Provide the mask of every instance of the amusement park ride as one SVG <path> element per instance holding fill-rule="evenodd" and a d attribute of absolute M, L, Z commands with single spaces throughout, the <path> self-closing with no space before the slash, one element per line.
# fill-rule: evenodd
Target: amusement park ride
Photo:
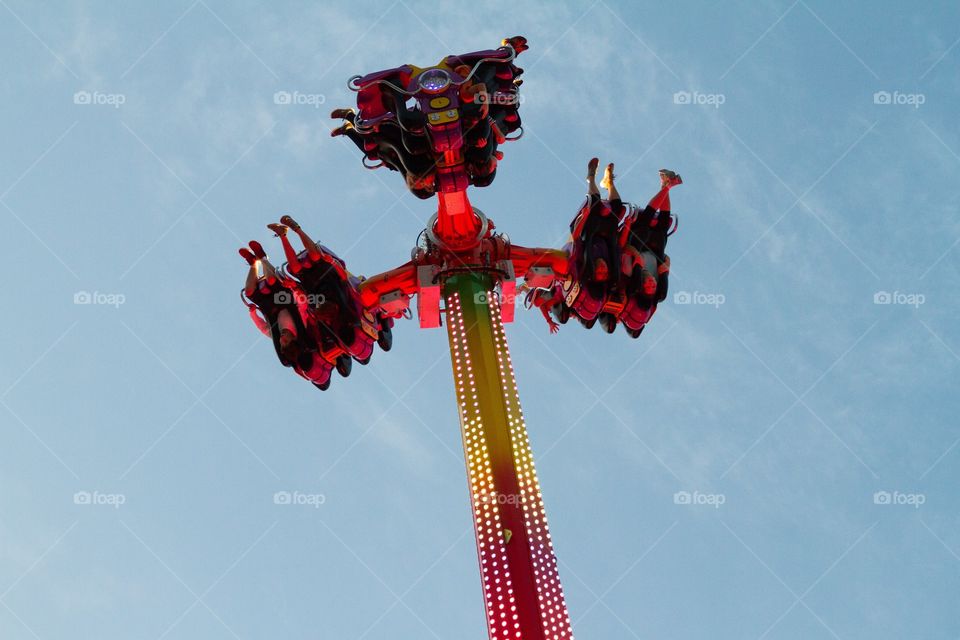
<path fill-rule="evenodd" d="M 353 277 L 335 254 L 309 239 L 289 216 L 272 226 L 284 242 L 288 263 L 274 271 L 258 242 L 241 251 L 252 267 L 244 297 L 258 326 L 273 339 L 280 360 L 323 390 L 329 386 L 332 369 L 349 376 L 352 360 L 367 364 L 376 341 L 383 350 L 390 350 L 394 319 L 413 316 L 409 306 L 414 295 L 421 328 L 447 327 L 477 544 L 489 638 L 499 640 L 565 640 L 573 637 L 504 330 L 513 319 L 517 280 L 522 278 L 528 305 L 533 301 L 562 323 L 575 316 L 588 328 L 598 321 L 610 333 L 620 324 L 636 338 L 657 305 L 637 304 L 629 286 L 616 277 L 598 283 L 595 271 L 584 266 L 596 256 L 575 237 L 564 250 L 524 247 L 511 243 L 467 197 L 468 186 L 488 186 L 495 176 L 500 144 L 521 138 L 518 92 L 522 70 L 514 65 L 515 57 L 527 48 L 525 38 L 514 36 L 497 49 L 447 57 L 427 69 L 409 65 L 351 78 L 347 86 L 357 93 L 357 109 L 338 109 L 332 114 L 345 122 L 333 135 L 346 135 L 362 150 L 367 168 L 384 166 L 402 173 L 410 190 L 421 199 L 436 196 L 439 208 L 423 231 L 408 263 L 368 279 Z M 654 229 L 665 224 L 664 243 L 673 219 L 667 210 L 645 218 L 639 209 L 626 204 L 618 221 L 644 219 Z M 300 234 L 309 250 L 296 254 L 285 238 L 288 227 Z M 597 197 L 596 202 L 607 216 L 619 205 Z M 604 254 L 612 272 L 620 273 L 619 256 Z M 649 263 L 655 273 L 666 274 L 661 264 Z M 592 211 L 589 200 L 579 215 Z"/>

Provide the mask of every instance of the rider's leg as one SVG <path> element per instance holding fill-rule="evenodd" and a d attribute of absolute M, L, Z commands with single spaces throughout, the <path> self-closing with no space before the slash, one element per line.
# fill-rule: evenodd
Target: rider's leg
<path fill-rule="evenodd" d="M 273 223 L 267 227 L 275 232 L 281 241 L 290 272 L 297 275 L 301 270 L 301 265 L 298 258 L 298 254 L 291 244 L 287 236 L 288 227 L 286 225 Z"/>
<path fill-rule="evenodd" d="M 257 259 L 255 255 L 246 248 L 240 248 L 240 255 L 245 259 L 249 266 L 244 288 L 245 294 L 249 297 L 256 291 L 259 280 L 257 266 Z"/>
<path fill-rule="evenodd" d="M 670 212 L 670 206 L 669 191 L 672 187 L 682 183 L 680 176 L 671 170 L 660 170 L 661 187 L 660 191 L 652 198 L 647 207 L 656 210 Z"/>
<path fill-rule="evenodd" d="M 277 273 L 274 267 L 268 259 L 265 257 L 259 260 L 261 266 L 263 279 L 265 279 L 270 286 L 276 283 L 278 279 Z"/>
<path fill-rule="evenodd" d="M 588 163 L 587 174 L 586 178 L 588 187 L 588 195 L 593 201 L 593 196 L 596 196 L 599 200 L 600 193 L 596 183 L 596 172 L 599 162 L 598 158 L 592 158 Z"/>
<path fill-rule="evenodd" d="M 606 166 L 604 176 L 601 182 L 601 185 L 608 190 L 608 199 L 612 201 L 621 199 L 615 184 L 614 163 L 610 163 Z"/>
<path fill-rule="evenodd" d="M 275 269 L 269 261 L 261 244 L 257 241 L 253 240 L 249 244 L 253 254 L 258 258 L 262 266 L 263 272 L 263 276 L 269 285 L 273 285 L 278 279 Z"/>
<path fill-rule="evenodd" d="M 301 241 L 311 260 L 317 263 L 321 258 L 321 253 L 316 244 L 312 239 L 290 215 L 284 215 L 281 219 L 281 223 L 293 230 L 297 234 Z"/>

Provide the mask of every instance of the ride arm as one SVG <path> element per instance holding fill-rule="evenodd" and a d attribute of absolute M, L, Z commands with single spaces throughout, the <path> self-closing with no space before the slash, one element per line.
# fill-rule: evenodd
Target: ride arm
<path fill-rule="evenodd" d="M 368 308 L 377 306 L 383 294 L 398 290 L 407 296 L 416 293 L 418 287 L 417 282 L 417 266 L 411 261 L 399 267 L 366 279 L 357 286 L 363 307 Z"/>
<path fill-rule="evenodd" d="M 512 245 L 510 249 L 510 258 L 513 262 L 515 273 L 526 275 L 529 270 L 534 267 L 546 267 L 551 269 L 558 278 L 566 278 L 569 274 L 569 256 L 563 250 L 540 248 L 530 248 L 516 245 Z"/>

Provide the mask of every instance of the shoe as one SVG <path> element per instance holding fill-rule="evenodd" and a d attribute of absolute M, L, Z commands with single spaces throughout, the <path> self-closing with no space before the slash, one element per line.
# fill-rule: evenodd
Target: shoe
<path fill-rule="evenodd" d="M 588 166 L 587 175 L 588 179 L 595 177 L 599 162 L 598 158 L 594 157 L 588 162 Z"/>
<path fill-rule="evenodd" d="M 345 120 L 352 121 L 352 117 L 355 117 L 355 111 L 350 108 L 338 108 L 331 111 L 330 117 L 334 119 L 341 119 Z"/>
<path fill-rule="evenodd" d="M 289 215 L 285 215 L 281 217 L 280 222 L 284 225 L 295 231 L 299 231 L 300 225 Z"/>
<path fill-rule="evenodd" d="M 244 247 L 239 249 L 239 253 L 244 259 L 251 266 L 257 261 L 256 257 L 248 248 Z"/>
<path fill-rule="evenodd" d="M 275 223 L 267 224 L 267 228 L 275 233 L 277 237 L 282 237 L 286 236 L 288 229 L 287 225 Z"/>
<path fill-rule="evenodd" d="M 528 49 L 527 40 L 524 36 L 513 36 L 513 37 L 502 39 L 502 45 L 506 46 L 507 45 L 511 46 L 515 51 L 518 54 Z"/>
<path fill-rule="evenodd" d="M 266 258 L 266 254 L 261 244 L 255 240 L 251 240 L 249 245 L 254 254 L 257 258 L 262 259 Z"/>
<path fill-rule="evenodd" d="M 331 137 L 335 137 L 343 135 L 350 129 L 354 126 L 348 122 L 338 127 L 334 128 L 330 133 Z"/>
<path fill-rule="evenodd" d="M 665 169 L 661 169 L 659 173 L 661 180 L 661 185 L 664 187 L 671 187 L 682 184 L 682 179 L 679 174 L 671 170 Z"/>
<path fill-rule="evenodd" d="M 615 178 L 614 171 L 614 163 L 609 163 L 606 167 L 604 175 L 601 181 L 600 186 L 608 190 L 612 185 Z"/>

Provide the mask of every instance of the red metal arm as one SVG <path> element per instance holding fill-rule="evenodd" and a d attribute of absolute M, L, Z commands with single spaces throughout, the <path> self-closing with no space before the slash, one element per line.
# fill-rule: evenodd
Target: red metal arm
<path fill-rule="evenodd" d="M 558 278 L 566 278 L 569 274 L 569 257 L 566 252 L 561 250 L 542 248 L 530 248 L 516 245 L 512 245 L 510 251 L 510 257 L 513 261 L 515 271 L 518 276 L 524 275 L 533 267 L 550 267 Z"/>
<path fill-rule="evenodd" d="M 399 290 L 408 295 L 417 292 L 417 266 L 411 261 L 401 266 L 383 273 L 367 278 L 357 287 L 364 307 L 375 307 L 383 294 L 393 291 Z"/>

